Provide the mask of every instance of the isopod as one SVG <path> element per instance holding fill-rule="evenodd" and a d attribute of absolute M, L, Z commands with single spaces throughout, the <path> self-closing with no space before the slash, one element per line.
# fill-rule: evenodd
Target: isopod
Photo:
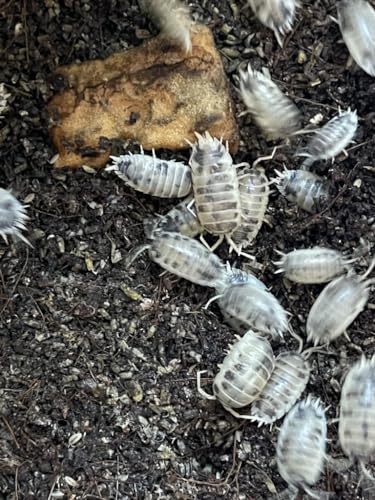
<path fill-rule="evenodd" d="M 28 219 L 26 212 L 27 206 L 22 205 L 12 193 L 4 189 L 0 188 L 0 234 L 7 244 L 7 236 L 9 235 L 17 239 L 18 238 L 31 246 L 28 240 L 22 235 L 21 231 L 26 229 L 25 223 Z"/>
<path fill-rule="evenodd" d="M 215 288 L 217 290 L 224 290 L 228 279 L 227 274 L 227 266 L 222 262 L 218 256 L 214 254 L 199 242 L 187 236 L 171 232 L 153 231 L 150 243 L 145 244 L 135 249 L 128 255 L 126 263 L 127 267 L 143 252 L 147 250 L 150 259 L 166 270 L 180 277 L 188 280 L 199 285 Z"/>
<path fill-rule="evenodd" d="M 370 285 L 375 283 L 375 279 L 365 280 L 375 265 L 375 258 L 365 274 L 361 276 L 355 274 L 351 272 L 337 278 L 328 284 L 322 291 L 313 305 L 309 313 L 306 325 L 307 339 L 313 341 L 315 345 L 331 342 L 345 332 L 346 328 L 351 324 L 364 308 L 369 298 Z"/>
<path fill-rule="evenodd" d="M 254 241 L 261 227 L 264 220 L 264 216 L 267 208 L 269 195 L 269 181 L 263 172 L 259 170 L 254 169 L 249 172 L 239 177 L 239 185 L 241 209 L 241 222 L 239 226 L 233 233 L 231 238 L 239 250 L 246 248 Z"/>
<path fill-rule="evenodd" d="M 241 219 L 240 195 L 236 167 L 228 150 L 218 138 L 212 138 L 208 132 L 204 136 L 196 133 L 198 141 L 192 147 L 192 151 L 189 163 L 191 167 L 192 180 L 195 203 L 198 219 L 205 230 L 214 235 L 219 235 L 219 239 L 211 250 L 215 249 L 225 238 L 235 249 L 236 247 L 231 238 L 231 234 L 239 226 Z"/>
<path fill-rule="evenodd" d="M 372 460 L 375 456 L 375 355 L 369 361 L 364 357 L 352 366 L 347 375 L 344 382 L 341 393 L 339 427 L 339 438 L 341 446 L 346 455 L 353 461 L 357 459 L 366 475 L 367 472 L 364 466 L 364 461 Z"/>
<path fill-rule="evenodd" d="M 352 57 L 358 65 L 367 73 L 371 76 L 375 77 L 375 12 L 372 6 L 366 0 L 343 0 L 337 3 L 338 21 L 343 39 Z"/>
<path fill-rule="evenodd" d="M 263 73 L 252 69 L 250 63 L 245 71 L 240 71 L 240 92 L 242 99 L 250 112 L 259 128 L 265 133 L 266 137 L 270 139 L 285 138 L 300 129 L 301 119 L 301 114 L 297 107 L 289 97 L 287 97 L 271 79 Z"/>
<path fill-rule="evenodd" d="M 307 398 L 297 403 L 288 414 L 285 418 L 281 427 L 277 441 L 276 454 L 277 464 L 279 472 L 282 477 L 288 484 L 294 488 L 301 489 L 314 498 L 321 498 L 313 492 L 311 488 L 319 479 L 321 475 L 326 457 L 326 449 L 327 427 L 325 412 L 319 400 L 308 394 Z"/>
<path fill-rule="evenodd" d="M 332 159 L 345 149 L 353 139 L 358 125 L 358 119 L 356 111 L 352 111 L 349 107 L 346 112 L 341 112 L 333 118 L 321 128 L 315 131 L 305 147 L 298 150 L 294 155 L 299 156 L 306 157 L 301 167 L 303 169 L 308 169 L 315 161 Z"/>
<path fill-rule="evenodd" d="M 141 0 L 141 5 L 143 9 L 156 23 L 166 38 L 174 40 L 186 53 L 190 53 L 192 48 L 191 37 L 191 30 L 192 20 L 188 6 L 179 0 Z"/>
<path fill-rule="evenodd" d="M 202 390 L 200 382 L 200 376 L 202 372 L 198 372 L 198 391 L 205 397 L 209 399 L 218 399 L 227 411 L 231 413 L 237 418 L 243 417 L 233 409 L 247 406 L 258 397 L 270 377 L 274 367 L 274 355 L 270 344 L 267 339 L 250 330 L 242 337 L 237 337 L 238 340 L 232 345 L 222 363 L 219 367 L 220 369 L 213 382 L 213 396 Z"/>
<path fill-rule="evenodd" d="M 275 36 L 281 48 L 283 45 L 283 38 L 285 34 L 291 31 L 295 16 L 295 11 L 298 4 L 296 0 L 248 0 L 249 3 L 254 13 L 263 25 L 273 30 Z"/>
<path fill-rule="evenodd" d="M 156 158 L 154 150 L 152 156 L 144 154 L 143 149 L 141 149 L 141 154 L 134 154 L 130 153 L 126 155 L 117 156 L 110 156 L 114 163 L 106 168 L 106 171 L 114 171 L 118 177 L 122 179 L 127 185 L 140 192 L 163 198 L 179 198 L 188 195 L 192 188 L 191 181 L 191 171 L 189 167 L 182 162 L 177 162 L 173 160 L 166 161 Z"/>
<path fill-rule="evenodd" d="M 167 214 L 152 218 L 146 218 L 144 221 L 144 229 L 146 237 L 150 238 L 154 230 L 160 230 L 166 232 L 176 232 L 186 236 L 193 237 L 203 232 L 203 228 L 200 223 L 196 215 L 193 207 L 188 207 L 192 200 L 192 196 L 185 199 L 175 207 L 170 210 Z"/>
<path fill-rule="evenodd" d="M 211 299 L 206 306 L 207 307 L 213 301 L 217 299 L 220 308 L 224 316 L 237 320 L 239 325 L 246 324 L 249 329 L 253 329 L 270 335 L 274 338 L 281 336 L 289 327 L 286 312 L 274 295 L 258 286 L 254 286 L 251 282 L 250 283 L 234 284 L 224 287 L 219 295 Z"/>
<path fill-rule="evenodd" d="M 274 263 L 280 268 L 274 273 L 284 273 L 285 277 L 294 282 L 308 284 L 315 284 L 324 283 L 330 281 L 336 276 L 345 272 L 349 265 L 354 260 L 347 259 L 339 252 L 333 249 L 321 247 L 316 247 L 309 249 L 301 249 L 295 250 L 286 254 L 277 250 L 277 254 L 281 255 L 281 259 Z"/>
<path fill-rule="evenodd" d="M 304 210 L 311 213 L 316 213 L 322 208 L 322 204 L 328 200 L 329 196 L 329 184 L 325 182 L 322 178 L 311 172 L 303 170 L 289 170 L 285 169 L 282 173 L 275 170 L 278 175 L 276 179 L 276 185 L 281 194 L 288 200 L 295 203 Z"/>
<path fill-rule="evenodd" d="M 231 267 L 227 262 L 227 272 L 228 270 L 227 278 L 227 285 L 242 284 L 246 284 L 244 283 L 250 284 L 263 290 L 267 290 L 266 285 L 253 274 L 249 272 L 239 269 L 235 267 Z"/>

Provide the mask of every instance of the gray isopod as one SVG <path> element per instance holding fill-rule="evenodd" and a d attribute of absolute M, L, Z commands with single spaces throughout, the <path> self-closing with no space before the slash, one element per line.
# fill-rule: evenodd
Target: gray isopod
<path fill-rule="evenodd" d="M 345 258 L 340 252 L 332 249 L 321 247 L 316 247 L 309 249 L 301 249 L 295 250 L 286 254 L 276 250 L 282 259 L 274 263 L 280 268 L 274 273 L 284 273 L 285 277 L 294 282 L 308 284 L 316 284 L 328 282 L 338 275 L 344 273 L 348 266 L 354 260 Z"/>
<path fill-rule="evenodd" d="M 346 455 L 353 461 L 357 458 L 365 475 L 368 475 L 363 463 L 375 458 L 375 356 L 373 356 L 370 361 L 364 357 L 352 366 L 347 375 L 342 388 L 340 406 L 339 431 L 339 438 L 341 446 Z"/>
<path fill-rule="evenodd" d="M 14 196 L 12 193 L 4 189 L 0 188 L 0 235 L 7 244 L 7 236 L 11 236 L 20 239 L 31 246 L 28 240 L 22 235 L 21 231 L 26 229 L 25 223 L 28 219 L 26 211 L 27 206 L 22 205 Z"/>
<path fill-rule="evenodd" d="M 329 197 L 329 185 L 322 178 L 311 172 L 300 170 L 289 170 L 285 169 L 282 173 L 275 170 L 278 175 L 276 182 L 277 188 L 286 199 L 296 204 L 305 211 L 312 213 L 318 212 L 321 208 L 323 203 L 327 201 Z"/>
<path fill-rule="evenodd" d="M 327 427 L 325 412 L 319 400 L 308 395 L 307 398 L 297 403 L 285 418 L 281 427 L 278 438 L 276 451 L 277 465 L 280 474 L 290 487 L 303 490 L 314 498 L 321 498 L 313 492 L 311 488 L 319 479 L 321 475 L 326 457 L 326 449 Z"/>
<path fill-rule="evenodd" d="M 289 97 L 287 97 L 271 79 L 263 73 L 252 69 L 249 63 L 246 71 L 240 71 L 240 93 L 243 100 L 258 126 L 265 134 L 267 138 L 272 139 L 283 138 L 288 136 L 300 129 L 301 119 L 301 114 L 297 107 Z"/>
<path fill-rule="evenodd" d="M 202 372 L 198 372 L 198 390 L 205 398 L 212 399 L 218 399 L 224 407 L 228 411 L 238 418 L 243 418 L 233 409 L 245 407 L 250 404 L 256 399 L 263 389 L 271 375 L 274 367 L 274 355 L 270 344 L 267 339 L 250 330 L 242 337 L 237 337 L 237 341 L 230 348 L 213 382 L 213 389 L 214 395 L 207 394 L 201 387 L 200 380 L 200 376 Z"/>
<path fill-rule="evenodd" d="M 141 154 L 130 154 L 117 156 L 110 156 L 114 163 L 106 168 L 107 171 L 114 171 L 118 177 L 122 179 L 127 185 L 140 192 L 163 198 L 179 198 L 188 195 L 192 188 L 191 179 L 191 171 L 190 167 L 181 162 L 177 162 L 173 160 L 166 161 L 156 158 L 154 150 L 152 156 L 144 154 L 143 149 L 141 149 Z"/>
<path fill-rule="evenodd" d="M 313 341 L 315 345 L 331 342 L 345 332 L 345 331 L 364 308 L 369 298 L 370 286 L 375 280 L 365 280 L 375 265 L 375 260 L 373 260 L 365 275 L 359 276 L 351 272 L 343 276 L 338 277 L 327 285 L 320 294 L 310 310 L 306 325 L 307 339 Z"/>
<path fill-rule="evenodd" d="M 375 11 L 368 1 L 362 0 L 343 0 L 337 3 L 338 22 L 342 35 L 344 41 L 352 57 L 359 66 L 368 74 L 375 77 Z"/>
<path fill-rule="evenodd" d="M 166 270 L 180 277 L 202 286 L 212 287 L 218 290 L 224 290 L 228 279 L 226 265 L 221 261 L 219 257 L 211 252 L 199 242 L 187 236 L 171 232 L 154 231 L 152 234 L 151 242 L 140 246 L 132 251 L 127 257 L 126 266 L 128 267 L 143 251 L 148 250 L 148 254 L 151 260 L 159 265 Z"/>
<path fill-rule="evenodd" d="M 321 128 L 313 132 L 313 134 L 307 145 L 296 152 L 296 156 L 306 157 L 302 165 L 301 169 L 308 169 L 316 160 L 327 160 L 336 156 L 343 151 L 349 145 L 353 138 L 357 129 L 358 121 L 357 113 L 349 108 L 346 112 L 341 112 L 333 118 Z"/>

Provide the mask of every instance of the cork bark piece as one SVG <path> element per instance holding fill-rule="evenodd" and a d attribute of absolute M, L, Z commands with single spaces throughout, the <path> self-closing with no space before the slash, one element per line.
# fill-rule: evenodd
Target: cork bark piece
<path fill-rule="evenodd" d="M 212 32 L 205 26 L 195 24 L 192 35 L 192 52 L 186 55 L 160 35 L 147 41 L 141 46 L 128 51 L 114 54 L 103 60 L 96 60 L 60 67 L 55 76 L 64 89 L 52 97 L 48 107 L 51 122 L 50 133 L 59 156 L 54 166 L 75 168 L 85 165 L 100 168 L 107 163 L 111 150 L 111 140 L 122 139 L 141 144 L 146 150 L 163 148 L 175 150 L 188 148 L 186 140 L 195 141 L 194 131 L 202 133 L 208 130 L 210 134 L 228 141 L 231 152 L 237 151 L 239 139 L 229 87 L 220 56 L 215 47 Z"/>

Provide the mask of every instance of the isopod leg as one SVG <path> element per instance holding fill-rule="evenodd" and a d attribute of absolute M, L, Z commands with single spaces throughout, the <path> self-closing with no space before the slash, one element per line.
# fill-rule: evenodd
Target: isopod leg
<path fill-rule="evenodd" d="M 125 268 L 127 268 L 136 260 L 138 256 L 148 249 L 151 248 L 151 244 L 144 244 L 135 248 L 129 252 L 125 260 Z"/>
<path fill-rule="evenodd" d="M 255 160 L 252 165 L 252 168 L 254 168 L 260 163 L 264 161 L 271 160 L 273 159 L 276 152 L 276 150 L 284 146 L 280 145 L 279 146 L 275 146 L 271 154 L 271 155 L 260 157 Z"/>
<path fill-rule="evenodd" d="M 237 412 L 233 409 L 227 406 L 223 405 L 226 410 L 230 413 L 236 418 L 241 419 L 245 419 L 253 421 L 256 420 L 253 416 L 249 415 L 243 415 Z"/>
<path fill-rule="evenodd" d="M 251 260 L 255 260 L 255 257 L 242 251 L 242 247 L 237 246 L 235 242 L 228 236 L 226 235 L 225 237 L 227 241 L 230 246 L 230 250 L 232 250 L 232 249 L 236 252 L 238 256 L 243 256 Z"/>
<path fill-rule="evenodd" d="M 215 400 L 216 398 L 215 396 L 208 393 L 202 389 L 201 382 L 201 374 L 208 372 L 205 370 L 201 371 L 198 371 L 197 374 L 197 387 L 199 394 L 200 394 L 207 399 L 211 400 Z"/>
<path fill-rule="evenodd" d="M 204 307 L 205 310 L 207 310 L 211 303 L 222 297 L 222 294 L 218 295 L 217 295 L 208 300 L 208 301 Z"/>
<path fill-rule="evenodd" d="M 204 238 L 204 237 L 201 233 L 200 238 L 200 240 L 205 247 L 212 252 L 214 252 L 220 245 L 223 241 L 224 239 L 224 235 L 220 235 L 220 236 L 216 242 L 213 246 L 209 246 L 209 245 Z"/>

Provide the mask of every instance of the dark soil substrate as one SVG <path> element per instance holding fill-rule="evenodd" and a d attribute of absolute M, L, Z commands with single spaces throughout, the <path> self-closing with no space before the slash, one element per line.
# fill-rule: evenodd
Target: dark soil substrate
<path fill-rule="evenodd" d="M 35 248 L 29 250 L 24 244 L 1 246 L 1 303 L 0 494 L 3 499 L 216 499 L 264 499 L 287 486 L 278 474 L 275 459 L 276 426 L 271 430 L 233 419 L 219 404 L 201 399 L 196 390 L 196 370 L 207 368 L 211 377 L 234 333 L 223 322 L 216 304 L 206 311 L 202 307 L 213 292 L 168 275 L 160 277 L 160 269 L 143 256 L 127 272 L 123 260 L 130 249 L 143 242 L 142 220 L 152 213 L 164 213 L 174 204 L 137 194 L 109 173 L 54 171 L 49 163 L 54 154 L 47 132 L 46 103 L 51 95 L 50 76 L 58 65 L 100 57 L 140 44 L 143 30 L 157 31 L 139 11 L 137 3 L 124 0 L 2 0 L 0 23 L 0 78 L 10 95 L 10 108 L 0 123 L 1 184 L 29 203 L 29 236 Z M 320 162 L 313 169 L 332 180 L 332 201 L 318 217 L 299 211 L 275 193 L 268 209 L 270 225 L 263 225 L 253 250 L 262 266 L 258 274 L 292 314 L 293 329 L 303 335 L 306 316 L 321 287 L 290 285 L 274 274 L 275 248 L 288 250 L 320 244 L 350 252 L 374 244 L 374 124 L 375 80 L 356 67 L 345 68 L 348 55 L 337 26 L 328 16 L 336 14 L 333 2 L 306 2 L 282 51 L 269 31 L 261 26 L 245 8 L 234 15 L 233 0 L 192 1 L 195 17 L 211 25 L 232 84 L 240 61 L 251 61 L 256 68 L 267 66 L 275 80 L 292 95 L 308 119 L 321 112 L 325 121 L 336 113 L 338 107 L 356 109 L 361 119 L 356 142 L 347 159 L 341 155 L 334 164 Z M 342 337 L 332 345 L 332 355 L 315 354 L 308 391 L 322 398 L 330 420 L 337 416 L 341 380 L 347 368 L 362 354 L 374 354 L 373 304 L 349 327 L 350 342 Z M 375 492 L 353 468 L 339 473 L 327 469 L 318 487 L 339 499 L 374 498 Z M 239 117 L 242 145 L 235 162 L 252 160 L 273 150 L 246 116 Z M 272 177 L 273 167 L 292 166 L 292 149 L 281 149 L 266 170 Z M 343 457 L 337 441 L 337 422 L 329 425 L 329 452 L 336 457 Z M 368 256 L 358 262 L 358 271 L 363 272 Z M 233 91 L 238 113 L 245 110 Z M 224 244 L 219 253 L 224 259 L 229 258 Z M 295 349 L 295 342 L 287 340 L 287 346 Z"/>

